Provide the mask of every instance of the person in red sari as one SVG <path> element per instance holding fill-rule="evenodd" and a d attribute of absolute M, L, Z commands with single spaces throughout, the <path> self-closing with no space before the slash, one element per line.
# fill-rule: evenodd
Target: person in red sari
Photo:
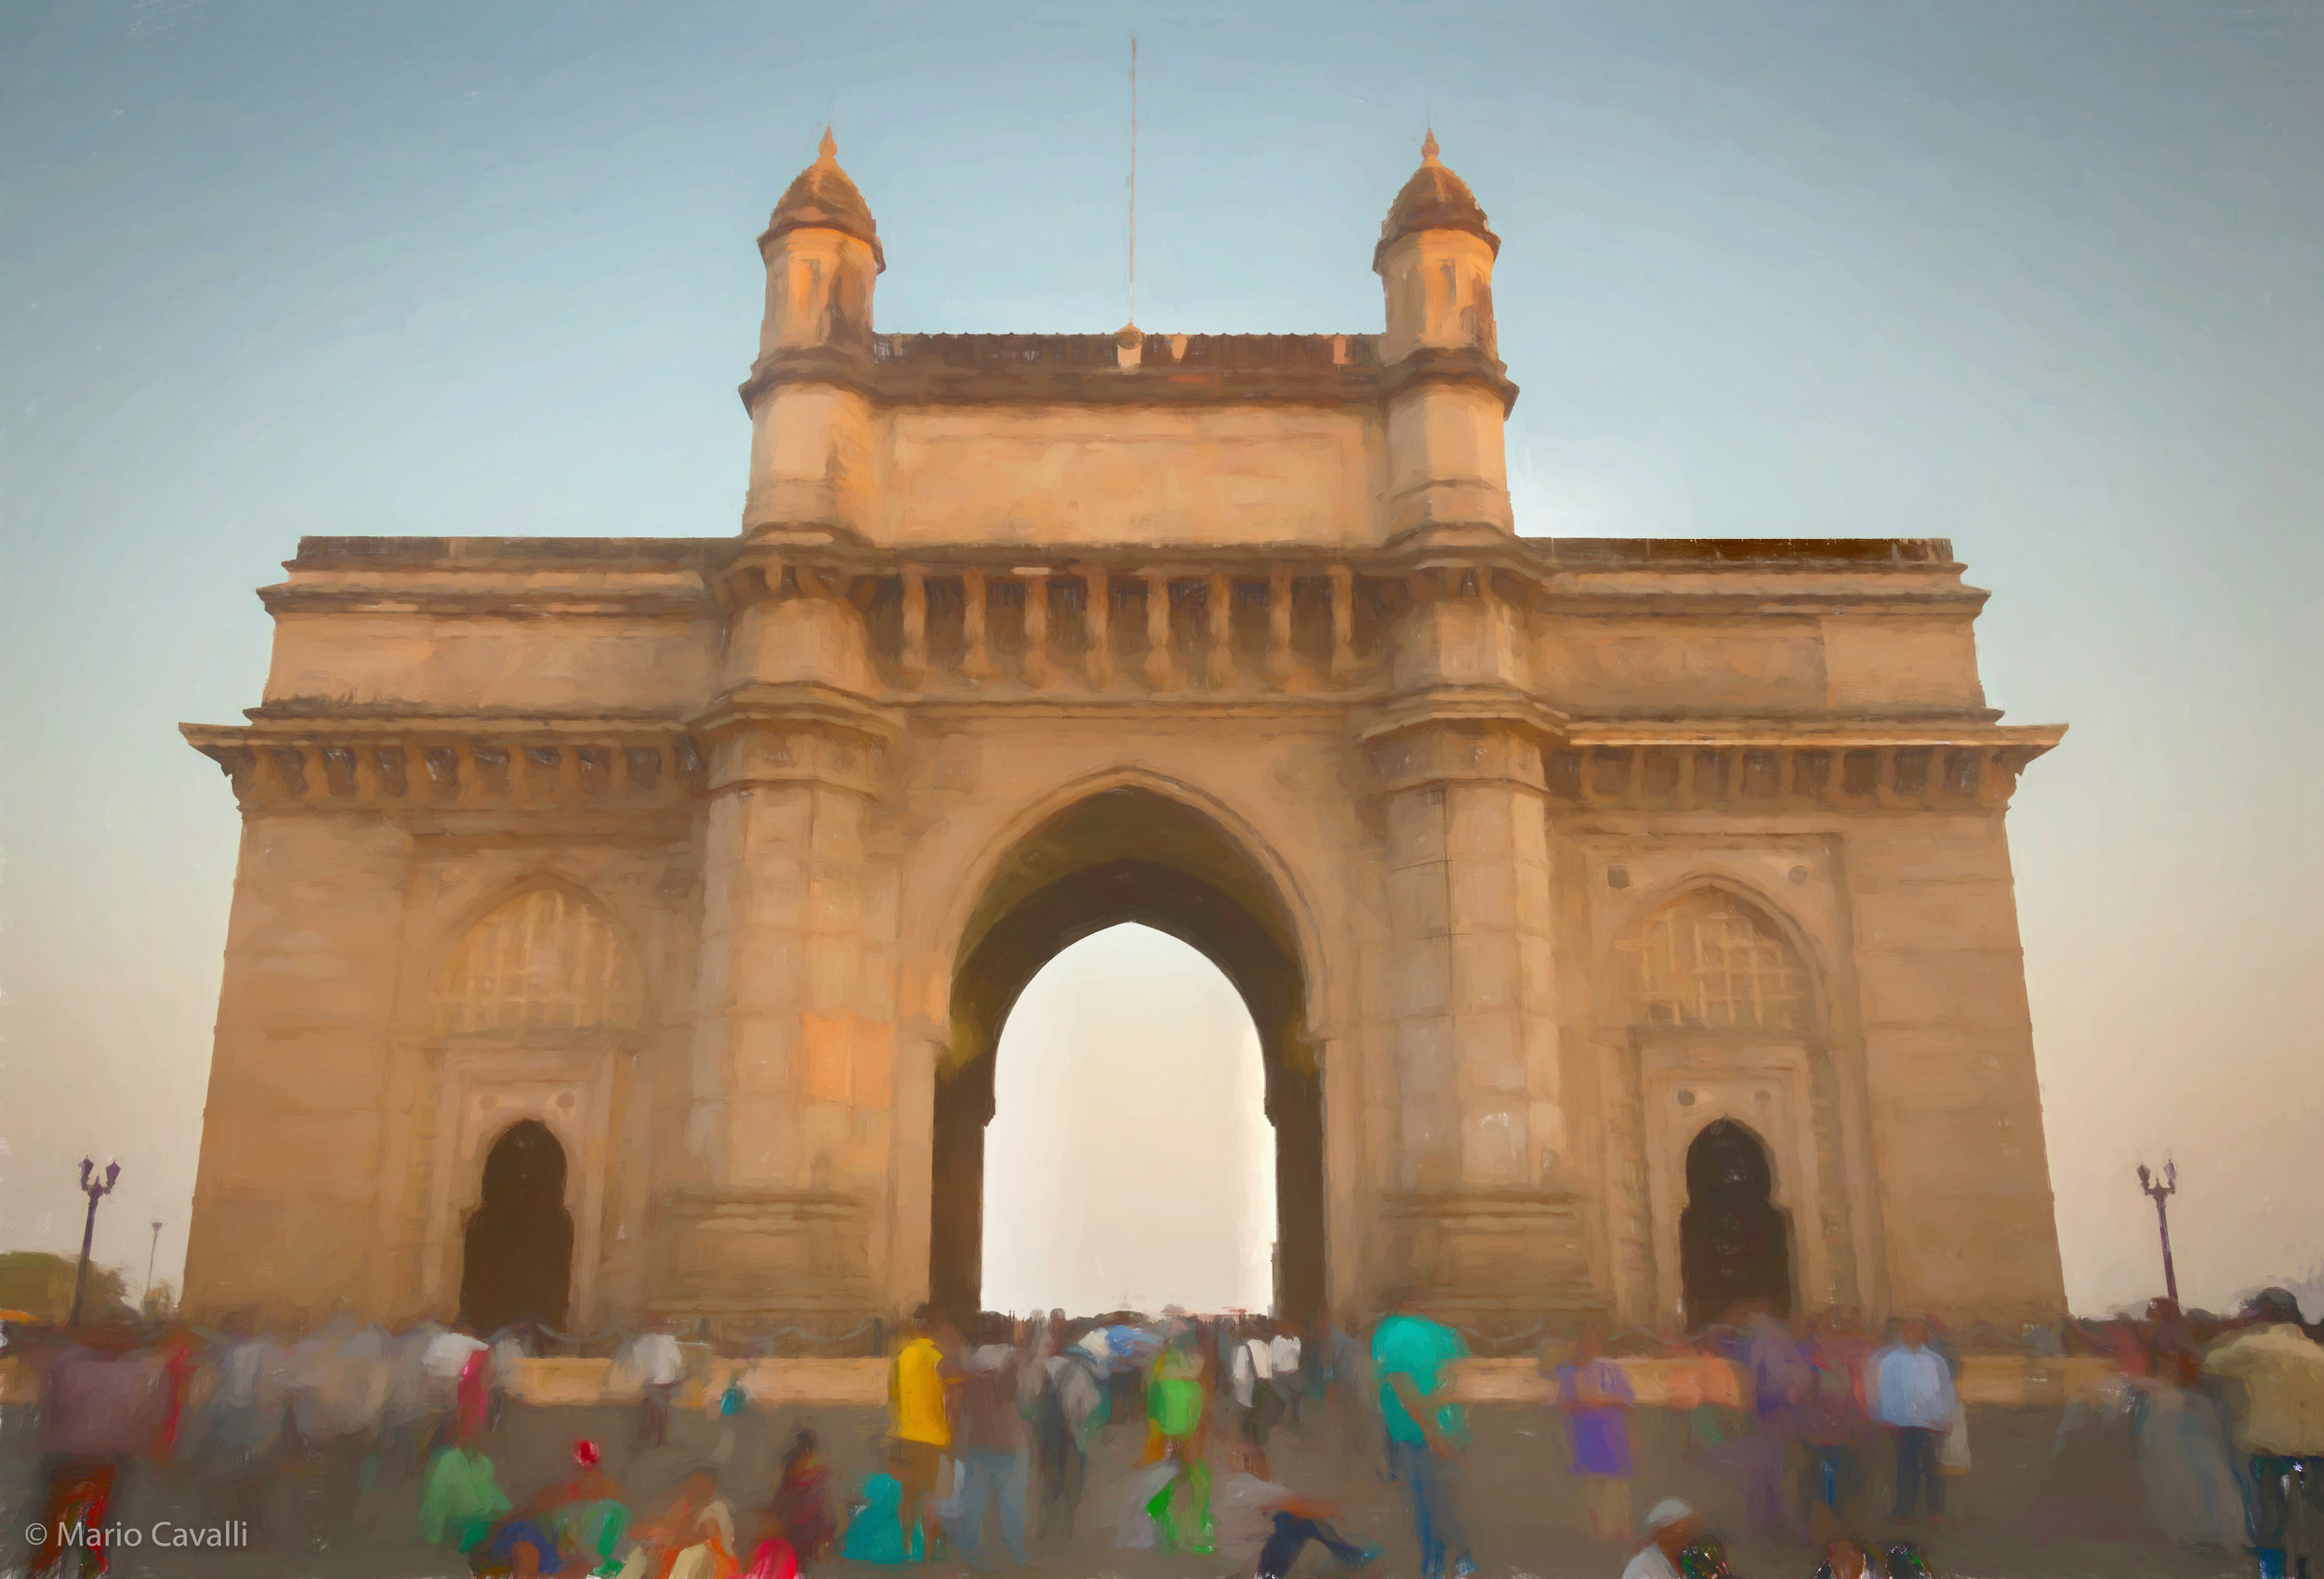
<path fill-rule="evenodd" d="M 800 1429 L 785 1454 L 781 1478 L 774 1493 L 770 1513 L 800 1561 L 812 1561 L 829 1553 L 838 1530 L 830 1507 L 831 1472 L 820 1454 L 818 1441 L 812 1430 Z"/>

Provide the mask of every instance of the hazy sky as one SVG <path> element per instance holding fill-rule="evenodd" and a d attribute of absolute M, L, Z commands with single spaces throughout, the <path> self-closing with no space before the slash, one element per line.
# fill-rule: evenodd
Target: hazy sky
<path fill-rule="evenodd" d="M 1007 1020 L 996 1071 L 996 1116 L 987 1129 L 984 1304 L 1005 1311 L 1158 1309 L 1174 1303 L 1194 1310 L 1267 1309 L 1272 1298 L 1272 1247 L 1275 1236 L 1273 1134 L 1263 1111 L 1264 1073 L 1257 1031 L 1234 986 L 1199 951 L 1143 926 L 1116 926 L 1063 950 L 1030 983 Z"/>
<path fill-rule="evenodd" d="M 751 240 L 829 117 L 886 240 L 877 321 L 891 330 L 1106 330 L 1123 321 L 1124 40 L 1143 40 L 1140 320 L 1156 331 L 1364 331 L 1380 323 L 1370 247 L 1429 116 L 1506 241 L 1497 281 L 1502 351 L 1525 391 L 1509 430 L 1519 520 L 1529 533 L 1949 535 L 1994 600 L 1980 627 L 1988 693 L 2018 721 L 2071 721 L 2067 745 L 2027 773 L 2012 821 L 2067 1279 L 2085 1309 L 2154 1287 L 2153 1219 L 2132 1166 L 2176 1152 L 2181 1280 L 2200 1301 L 2317 1268 L 2324 1183 L 2318 727 L 2324 481 L 2324 8 L 2307 0 L 1951 4 L 872 7 L 350 5 L 335 0 L 20 0 L 0 7 L 0 1245 L 75 1243 L 81 1151 L 125 1161 L 98 1250 L 139 1269 L 157 1217 L 165 1276 L 181 1256 L 237 827 L 228 786 L 176 736 L 178 720 L 231 721 L 259 696 L 270 628 L 252 596 L 305 533 L 720 535 L 736 526 L 748 440 L 733 390 L 753 351 L 762 280 Z"/>

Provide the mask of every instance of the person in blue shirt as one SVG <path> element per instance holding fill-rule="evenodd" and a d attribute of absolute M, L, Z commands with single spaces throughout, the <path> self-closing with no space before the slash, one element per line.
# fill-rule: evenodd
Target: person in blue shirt
<path fill-rule="evenodd" d="M 1417 1312 L 1408 1291 L 1393 1291 L 1382 1301 L 1386 1314 L 1373 1333 L 1371 1357 L 1393 1474 L 1407 1488 L 1421 1560 L 1421 1579 L 1446 1579 L 1448 1557 L 1451 1575 L 1468 1575 L 1474 1566 L 1460 1506 L 1459 1464 L 1468 1438 L 1465 1410 L 1451 1401 L 1456 1362 L 1465 1357 L 1465 1345 L 1453 1330 Z"/>

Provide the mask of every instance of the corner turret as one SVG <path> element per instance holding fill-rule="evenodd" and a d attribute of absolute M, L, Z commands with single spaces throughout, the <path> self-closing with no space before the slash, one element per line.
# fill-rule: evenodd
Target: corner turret
<path fill-rule="evenodd" d="M 1499 359 L 1492 299 L 1492 274 L 1500 242 L 1467 184 L 1442 163 L 1433 127 L 1422 143 L 1423 163 L 1398 193 L 1381 228 L 1372 264 L 1383 282 L 1386 322 L 1380 354 L 1399 381 L 1389 405 L 1390 533 L 1510 533 L 1514 529 L 1507 493 L 1503 424 L 1516 392 Z"/>
<path fill-rule="evenodd" d="M 742 393 L 754 428 L 750 480 L 743 519 L 746 536 L 862 537 L 873 517 L 872 411 L 864 388 L 871 354 L 873 289 L 885 259 L 873 217 L 858 188 L 838 163 L 836 139 L 826 127 L 816 160 L 786 189 L 758 245 L 766 268 L 765 303 L 758 359 Z"/>

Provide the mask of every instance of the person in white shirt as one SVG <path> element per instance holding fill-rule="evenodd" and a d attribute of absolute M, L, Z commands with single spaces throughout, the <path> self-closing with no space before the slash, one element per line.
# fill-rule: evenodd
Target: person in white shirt
<path fill-rule="evenodd" d="M 619 1369 L 636 1378 L 640 1388 L 642 1404 L 640 1436 L 640 1446 L 664 1446 L 674 1398 L 685 1376 L 685 1359 L 677 1339 L 658 1321 L 629 1340 L 619 1361 Z"/>
<path fill-rule="evenodd" d="M 1679 1556 L 1685 1546 L 1701 1533 L 1703 1522 L 1691 1505 L 1679 1498 L 1667 1498 L 1654 1505 L 1644 1519 L 1646 1540 L 1623 1571 L 1621 1579 L 1680 1579 Z"/>
<path fill-rule="evenodd" d="M 447 1399 L 463 1373 L 470 1356 L 488 1348 L 487 1344 L 467 1332 L 457 1329 L 445 1329 L 437 1333 L 429 1339 L 424 1351 L 423 1367 L 429 1381 L 440 1385 L 442 1395 Z"/>
<path fill-rule="evenodd" d="M 1951 1428 L 1958 1404 L 1950 1372 L 1944 1359 L 1929 1347 L 1926 1325 L 1914 1320 L 1899 1323 L 1897 1341 L 1875 1354 L 1873 1416 L 1893 1435 L 1895 1444 L 1895 1498 L 1891 1516 L 1899 1520 L 1910 1517 L 1917 1489 L 1930 1516 L 1942 1518 L 1944 1487 L 1937 1465 L 1937 1448 Z"/>

